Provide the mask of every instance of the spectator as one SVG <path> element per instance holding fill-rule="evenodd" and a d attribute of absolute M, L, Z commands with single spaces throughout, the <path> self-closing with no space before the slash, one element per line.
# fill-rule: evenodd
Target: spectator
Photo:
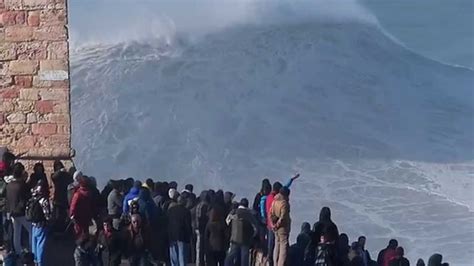
<path fill-rule="evenodd" d="M 331 219 L 331 211 L 329 207 L 323 207 L 320 212 L 319 221 L 313 225 L 313 240 L 317 243 L 321 242 L 321 239 L 324 238 L 324 242 L 329 242 L 334 244 L 337 240 L 339 236 L 339 232 L 337 227 L 335 223 Z"/>
<path fill-rule="evenodd" d="M 261 209 L 261 198 L 263 195 L 267 195 L 269 194 L 264 194 L 264 190 L 267 191 L 271 191 L 272 189 L 269 179 L 266 178 L 262 180 L 262 183 L 260 191 L 256 194 L 253 204 L 253 210 L 258 213 L 260 213 Z"/>
<path fill-rule="evenodd" d="M 28 203 L 26 216 L 31 223 L 32 221 L 32 252 L 34 255 L 34 261 L 36 265 L 41 266 L 45 265 L 44 257 L 45 245 L 47 240 L 48 232 L 48 223 L 51 219 L 51 215 L 50 204 L 48 197 L 48 187 L 46 179 L 39 179 L 36 186 L 33 190 L 33 196 Z"/>
<path fill-rule="evenodd" d="M 300 233 L 297 238 L 296 243 L 292 245 L 289 249 L 288 258 L 288 265 L 304 265 L 304 255 L 305 249 L 309 241 L 309 240 L 304 233 Z"/>
<path fill-rule="evenodd" d="M 258 221 L 252 212 L 248 207 L 249 204 L 247 199 L 243 198 L 240 203 L 239 206 L 235 212 L 228 215 L 226 221 L 231 227 L 230 249 L 225 260 L 225 265 L 228 266 L 234 265 L 249 266 L 249 249 L 258 233 Z"/>
<path fill-rule="evenodd" d="M 442 255 L 437 253 L 433 254 L 429 259 L 428 262 L 428 266 L 441 266 L 442 264 Z"/>
<path fill-rule="evenodd" d="M 98 237 L 99 265 L 102 266 L 119 266 L 121 263 L 122 251 L 123 249 L 122 240 L 119 233 L 113 226 L 113 220 L 110 216 L 109 218 L 105 219 L 103 223 L 103 230 L 101 230 Z"/>
<path fill-rule="evenodd" d="M 43 183 L 47 185 L 47 189 L 48 187 L 49 188 L 47 177 L 45 173 L 45 171 L 44 167 L 42 163 L 36 163 L 33 168 L 33 172 L 30 176 L 26 183 L 27 183 L 28 187 L 31 189 L 35 188 L 37 184 L 41 179 Z M 49 189 L 47 191 L 46 197 L 47 196 L 48 196 Z"/>
<path fill-rule="evenodd" d="M 341 265 L 346 266 L 347 264 L 348 266 L 350 261 L 348 257 L 350 249 L 348 236 L 344 233 L 341 233 L 338 239 L 337 246 L 337 255 L 339 259 Z"/>
<path fill-rule="evenodd" d="M 133 200 L 137 200 L 140 189 L 142 185 L 142 183 L 138 180 L 133 183 L 133 186 L 127 194 L 125 195 L 122 206 L 123 208 L 123 214 L 129 214 L 130 209 L 129 211 L 130 204 Z"/>
<path fill-rule="evenodd" d="M 197 205 L 194 211 L 194 215 L 195 219 L 193 221 L 193 226 L 195 235 L 196 243 L 196 265 L 204 265 L 205 245 L 204 233 L 206 229 L 206 226 L 208 222 L 208 216 L 210 209 L 210 201 L 209 196 L 207 191 L 202 191 L 200 197 L 200 201 Z M 213 214 L 217 217 L 223 216 L 214 210 Z"/>
<path fill-rule="evenodd" d="M 141 216 L 138 214 L 131 214 L 131 223 L 127 232 L 125 241 L 126 245 L 126 252 L 130 266 L 140 266 L 149 265 L 148 260 L 150 245 L 150 236 L 147 229 L 143 224 Z"/>
<path fill-rule="evenodd" d="M 52 182 L 49 183 L 50 187 L 50 198 L 53 204 L 53 211 L 54 227 L 55 231 L 63 231 L 66 226 L 68 203 L 68 185 L 73 182 L 72 178 L 66 170 L 63 164 L 58 160 L 56 160 L 53 165 L 54 172 L 51 177 Z"/>
<path fill-rule="evenodd" d="M 275 233 L 275 248 L 273 258 L 274 264 L 278 266 L 284 266 L 286 263 L 288 253 L 289 243 L 289 236 L 291 228 L 290 208 L 289 201 L 289 195 L 290 191 L 287 187 L 283 187 L 275 198 L 272 205 L 270 212 L 271 213 L 272 227 Z"/>
<path fill-rule="evenodd" d="M 398 246 L 398 242 L 394 239 L 393 239 L 389 241 L 389 244 L 387 248 L 381 251 L 382 255 L 380 263 L 378 258 L 378 261 L 379 265 L 382 266 L 389 266 L 389 262 L 396 256 L 396 249 Z"/>
<path fill-rule="evenodd" d="M 6 200 L 7 212 L 10 213 L 13 223 L 13 242 L 15 251 L 18 255 L 22 253 L 21 244 L 21 232 L 22 228 L 26 229 L 28 233 L 29 245 L 31 247 L 31 223 L 26 220 L 25 215 L 26 204 L 31 196 L 29 189 L 26 183 L 26 178 L 27 174 L 24 167 L 21 163 L 16 163 L 13 167 L 13 176 L 5 181 L 9 184 L 7 184 L 6 189 Z"/>
<path fill-rule="evenodd" d="M 416 266 L 425 266 L 425 264 L 424 260 L 420 258 L 420 260 L 419 258 L 416 264 Z"/>
<path fill-rule="evenodd" d="M 209 221 L 206 226 L 205 231 L 203 235 L 205 240 L 206 260 L 208 266 L 224 266 L 226 251 L 228 240 L 228 230 L 224 217 L 220 215 L 217 211 L 213 209 L 209 214 Z"/>
<path fill-rule="evenodd" d="M 171 266 L 185 266 L 187 262 L 186 253 L 186 247 L 190 244 L 192 232 L 191 219 L 191 215 L 190 210 L 185 207 L 186 199 L 180 196 L 177 203 L 169 208 L 167 213 L 168 215 L 168 233 L 170 244 L 169 248 L 171 261 Z"/>
<path fill-rule="evenodd" d="M 404 256 L 404 251 L 403 247 L 399 246 L 396 249 L 396 257 L 389 261 L 389 266 L 409 266 L 410 264 L 408 260 Z"/>
<path fill-rule="evenodd" d="M 120 223 L 120 219 L 122 214 L 123 206 L 123 195 L 120 186 L 119 188 L 120 184 L 119 182 L 111 182 L 112 191 L 108 194 L 107 199 L 107 203 L 108 215 L 111 217 L 112 221 L 113 227 L 115 230 L 119 230 Z"/>
<path fill-rule="evenodd" d="M 358 242 L 359 252 L 361 257 L 363 261 L 364 266 L 369 266 L 372 264 L 372 260 L 369 251 L 365 249 L 366 238 L 365 236 L 361 236 L 358 238 Z"/>
<path fill-rule="evenodd" d="M 89 229 L 92 219 L 96 217 L 96 212 L 95 208 L 97 203 L 94 195 L 90 188 L 91 184 L 87 183 L 90 181 L 85 177 L 81 179 L 79 189 L 75 193 L 72 199 L 71 204 L 70 212 L 71 220 L 74 221 L 74 231 L 77 239 L 81 239 L 84 235 L 88 235 Z"/>

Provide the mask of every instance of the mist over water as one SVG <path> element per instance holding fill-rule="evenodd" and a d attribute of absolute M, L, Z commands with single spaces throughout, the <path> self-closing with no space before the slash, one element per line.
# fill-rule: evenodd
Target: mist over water
<path fill-rule="evenodd" d="M 74 1 L 71 7 L 72 39 L 75 43 L 71 61 L 72 81 L 73 145 L 77 152 L 76 162 L 83 171 L 95 176 L 103 183 L 110 178 L 137 177 L 176 180 L 182 185 L 190 181 L 199 189 L 220 187 L 250 198 L 256 193 L 263 177 L 283 181 L 297 171 L 303 175 L 292 187 L 291 201 L 294 237 L 302 221 L 316 221 L 321 206 L 330 206 L 341 232 L 347 232 L 352 240 L 362 234 L 368 236 L 368 247 L 373 257 L 394 236 L 403 245 L 411 262 L 439 251 L 454 265 L 469 265 L 474 250 L 473 207 L 474 143 L 472 88 L 474 73 L 468 69 L 440 64 L 408 50 L 385 35 L 373 16 L 353 1 L 321 1 L 206 1 L 201 5 L 187 1 L 193 8 L 182 10 L 183 2 L 145 2 L 133 5 L 128 1 L 118 2 L 109 20 L 99 25 L 101 6 L 91 11 L 89 19 L 74 27 Z M 76 6 L 86 11 L 91 1 Z M 110 2 L 103 0 L 104 10 Z"/>

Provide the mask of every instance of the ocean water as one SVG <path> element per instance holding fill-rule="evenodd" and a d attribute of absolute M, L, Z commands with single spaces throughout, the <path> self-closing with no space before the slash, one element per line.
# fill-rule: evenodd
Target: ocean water
<path fill-rule="evenodd" d="M 176 180 L 181 184 L 193 182 L 198 190 L 211 187 L 234 191 L 241 197 L 254 198 L 263 177 L 283 181 L 297 171 L 302 176 L 292 187 L 291 201 L 294 239 L 302 221 L 316 222 L 321 207 L 329 206 L 341 232 L 347 232 L 351 240 L 363 234 L 368 237 L 367 247 L 374 258 L 391 238 L 397 238 L 411 261 L 439 252 L 453 265 L 470 265 L 474 251 L 473 178 L 474 172 L 473 113 L 472 88 L 474 73 L 471 69 L 440 62 L 417 52 L 387 31 L 374 15 L 354 1 L 336 1 L 335 6 L 323 1 L 301 1 L 296 4 L 244 1 L 242 5 L 209 1 L 210 5 L 195 12 L 201 15 L 213 10 L 207 17 L 212 23 L 202 23 L 191 15 L 181 19 L 179 6 L 166 6 L 152 19 L 145 16 L 131 23 L 118 6 L 108 25 L 110 30 L 75 26 L 73 3 L 71 17 L 73 48 L 71 54 L 73 145 L 77 152 L 76 165 L 85 172 L 97 177 L 102 184 L 110 178 L 154 178 L 158 180 Z M 132 24 L 131 31 L 114 32 L 115 24 L 122 26 L 125 20 Z M 151 25 L 147 29 L 140 21 L 148 18 Z M 80 10 L 87 10 L 87 0 Z M 128 11 L 133 15 L 144 10 Z M 104 34 L 96 38 L 101 29 Z"/>

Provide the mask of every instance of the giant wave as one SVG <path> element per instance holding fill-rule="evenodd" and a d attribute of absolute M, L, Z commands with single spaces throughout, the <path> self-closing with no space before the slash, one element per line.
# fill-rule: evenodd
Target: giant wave
<path fill-rule="evenodd" d="M 474 74 L 471 70 L 444 65 L 422 57 L 404 48 L 382 33 L 379 27 L 362 23 L 327 23 L 310 21 L 290 24 L 233 26 L 195 40 L 178 37 L 172 41 L 160 39 L 111 45 L 97 45 L 74 50 L 72 54 L 72 97 L 73 145 L 77 152 L 77 165 L 103 182 L 109 178 L 148 177 L 164 180 L 176 180 L 181 184 L 192 182 L 200 189 L 211 187 L 235 191 L 240 196 L 252 197 L 265 176 L 273 180 L 283 180 L 296 171 L 303 175 L 293 186 L 291 198 L 294 236 L 302 220 L 315 220 L 322 205 L 330 206 L 341 231 L 348 233 L 351 239 L 363 234 L 368 235 L 368 247 L 374 257 L 391 237 L 397 237 L 412 260 L 440 251 L 453 265 L 470 264 L 470 256 L 474 251 L 473 206 L 474 142 L 472 87 Z"/>

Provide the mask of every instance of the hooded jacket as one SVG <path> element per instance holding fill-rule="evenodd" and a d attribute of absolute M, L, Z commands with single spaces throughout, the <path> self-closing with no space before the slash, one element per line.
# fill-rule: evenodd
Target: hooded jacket
<path fill-rule="evenodd" d="M 107 204 L 108 214 L 113 217 L 115 218 L 119 218 L 122 212 L 123 208 L 123 197 L 117 189 L 113 189 L 109 194 L 107 197 Z"/>
<path fill-rule="evenodd" d="M 313 241 L 316 241 L 318 244 L 322 235 L 325 237 L 325 241 L 328 242 L 332 242 L 337 241 L 337 240 L 339 236 L 339 232 L 337 227 L 333 221 L 331 219 L 331 212 L 329 208 L 324 206 L 321 210 L 320 214 L 319 221 L 314 224 L 313 229 L 314 229 L 313 236 Z"/>
<path fill-rule="evenodd" d="M 169 241 L 172 242 L 177 241 L 186 243 L 190 243 L 190 239 L 192 235 L 191 214 L 190 210 L 185 207 L 185 202 L 181 202 L 169 208 L 167 212 L 168 216 L 168 231 Z"/>
<path fill-rule="evenodd" d="M 442 256 L 443 255 L 435 253 L 437 254 L 434 254 L 429 258 L 428 263 L 427 265 L 430 266 L 441 266 L 442 264 Z"/>
<path fill-rule="evenodd" d="M 71 202 L 70 213 L 71 216 L 74 216 L 74 220 L 79 224 L 84 225 L 88 225 L 95 216 L 95 210 L 96 202 L 95 198 L 93 194 L 87 186 L 86 184 L 81 184 L 81 185 L 74 195 Z"/>
<path fill-rule="evenodd" d="M 28 200 L 31 196 L 28 186 L 23 179 L 17 179 L 12 176 L 8 176 L 12 178 L 5 178 L 7 183 L 6 188 L 6 211 L 10 213 L 12 217 L 20 217 L 25 215 L 25 211 Z"/>
<path fill-rule="evenodd" d="M 141 216 L 145 220 L 151 225 L 151 224 L 155 224 L 158 220 L 159 216 L 158 209 L 153 200 L 151 197 L 150 191 L 147 189 L 141 189 L 139 193 L 138 198 L 139 212 Z"/>
<path fill-rule="evenodd" d="M 61 168 L 60 170 L 56 172 L 51 176 L 52 184 L 50 182 L 51 191 L 50 193 L 53 204 L 65 207 L 69 206 L 68 205 L 68 186 L 73 182 L 72 178 L 64 168 Z"/>
<path fill-rule="evenodd" d="M 270 212 L 271 212 L 272 226 L 275 229 L 277 229 L 277 232 L 283 234 L 289 234 L 291 229 L 290 207 L 289 202 L 285 199 L 283 195 L 277 194 L 273 202 Z"/>
<path fill-rule="evenodd" d="M 138 198 L 139 192 L 139 188 L 135 187 L 132 187 L 130 190 L 126 195 L 124 198 L 123 203 L 123 214 L 127 214 L 129 213 L 130 201 L 131 201 Z"/>

